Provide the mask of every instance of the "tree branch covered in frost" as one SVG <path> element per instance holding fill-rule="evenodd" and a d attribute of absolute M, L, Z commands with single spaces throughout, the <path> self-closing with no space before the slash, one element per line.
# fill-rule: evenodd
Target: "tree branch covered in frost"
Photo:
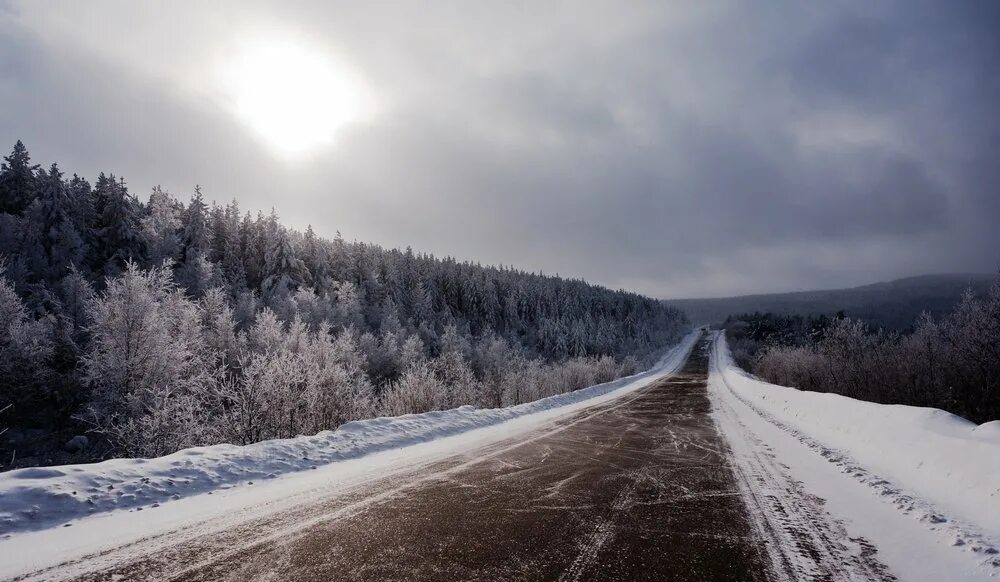
<path fill-rule="evenodd" d="M 54 163 L 47 171 L 32 165 L 27 151 L 19 141 L 0 169 L 0 254 L 7 262 L 0 281 L 0 407 L 10 404 L 11 433 L 0 444 L 2 453 L 21 451 L 21 464 L 39 464 L 123 454 L 152 456 L 194 445 L 228 442 L 241 444 L 335 428 L 346 421 L 382 414 L 402 414 L 464 405 L 503 406 L 572 390 L 633 372 L 681 334 L 687 324 L 683 314 L 657 300 L 571 280 L 346 241 L 321 239 L 310 228 L 303 234 L 282 226 L 276 215 L 242 213 L 235 201 L 225 206 L 206 203 L 199 187 L 186 205 L 157 186 L 144 204 L 131 194 L 124 180 L 101 173 L 93 187 L 77 175 L 67 179 Z M 87 427 L 90 440 L 75 439 L 75 457 L 59 451 L 67 439 Z"/>

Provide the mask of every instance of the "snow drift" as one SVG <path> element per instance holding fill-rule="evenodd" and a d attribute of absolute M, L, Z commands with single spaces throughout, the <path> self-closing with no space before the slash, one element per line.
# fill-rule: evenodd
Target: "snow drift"
<path fill-rule="evenodd" d="M 312 436 L 266 441 L 244 446 L 226 444 L 192 448 L 154 459 L 116 459 L 94 464 L 58 466 L 22 469 L 0 474 L 0 534 L 47 528 L 90 514 L 123 509 L 140 510 L 173 500 L 314 468 L 321 465 L 454 435 L 536 413 L 578 403 L 617 391 L 627 392 L 646 385 L 659 376 L 672 371 L 681 365 L 700 334 L 693 331 L 666 353 L 654 367 L 645 372 L 606 383 L 506 408 L 480 409 L 470 406 L 449 410 L 357 421 L 344 424 L 335 431 L 325 431 Z"/>
<path fill-rule="evenodd" d="M 833 394 L 810 392 L 769 384 L 751 377 L 734 364 L 723 339 L 720 335 L 721 349 L 717 349 L 718 371 L 735 396 L 758 411 L 818 442 L 827 449 L 825 456 L 843 455 L 870 472 L 949 516 L 982 527 L 988 535 L 1000 535 L 1000 420 L 979 425 L 942 410 L 899 405 L 880 405 Z M 889 486 L 884 480 L 872 485 Z M 944 517 L 930 515 L 931 522 Z"/>

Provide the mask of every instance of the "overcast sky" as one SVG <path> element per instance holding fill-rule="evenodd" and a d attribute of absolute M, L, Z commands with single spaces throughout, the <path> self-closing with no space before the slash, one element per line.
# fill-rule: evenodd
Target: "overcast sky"
<path fill-rule="evenodd" d="M 0 2 L 0 145 L 5 151 L 21 138 L 39 164 L 58 161 L 63 169 L 93 179 L 100 170 L 121 174 L 141 199 L 158 183 L 186 201 L 198 183 L 209 199 L 238 200 L 243 210 L 276 210 L 289 226 L 353 239 L 570 276 L 662 297 L 704 296 L 845 286 L 922 273 L 996 270 L 1000 261 L 1000 7 L 996 1 L 658 2 L 230 2 Z M 235 109 L 226 92 L 225 70 L 243 48 L 288 38 L 350 79 L 366 110 L 338 129 L 329 141 L 291 156 L 277 152 Z"/>

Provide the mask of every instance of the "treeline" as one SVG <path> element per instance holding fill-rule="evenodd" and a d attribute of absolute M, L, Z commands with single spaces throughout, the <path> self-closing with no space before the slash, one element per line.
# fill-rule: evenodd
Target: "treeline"
<path fill-rule="evenodd" d="M 837 393 L 856 398 L 886 404 L 902 404 L 940 408 L 980 423 L 1000 419 L 1000 277 L 997 277 L 984 297 L 967 292 L 951 312 L 936 320 L 928 314 L 922 315 L 906 333 L 873 328 L 858 320 L 840 316 L 826 317 L 777 316 L 772 314 L 746 314 L 730 318 L 726 323 L 727 336 L 737 363 L 758 376 L 772 383 L 816 391 Z"/>
<path fill-rule="evenodd" d="M 687 324 L 682 313 L 654 299 L 571 280 L 348 241 L 320 239 L 309 227 L 304 234 L 281 225 L 276 215 L 243 213 L 235 201 L 226 205 L 208 204 L 198 188 L 186 205 L 158 187 L 142 203 L 119 177 L 102 173 L 93 185 L 77 175 L 67 178 L 55 163 L 45 170 L 34 165 L 20 141 L 0 169 L 0 322 L 0 431 L 5 430 L 1 462 L 13 466 L 122 455 L 158 455 L 189 446 L 222 442 L 246 443 L 331 429 L 346 421 L 383 414 L 402 414 L 463 405 L 502 406 L 571 390 L 633 372 L 681 335 Z"/>

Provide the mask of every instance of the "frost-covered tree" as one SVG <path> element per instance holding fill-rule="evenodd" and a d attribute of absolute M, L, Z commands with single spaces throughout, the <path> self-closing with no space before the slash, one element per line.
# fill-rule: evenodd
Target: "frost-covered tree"
<path fill-rule="evenodd" d="M 210 350 L 201 332 L 199 307 L 174 286 L 169 267 L 159 267 L 143 272 L 135 262 L 128 261 L 121 276 L 108 279 L 106 289 L 88 303 L 92 321 L 88 329 L 91 336 L 90 346 L 82 359 L 84 380 L 93 390 L 93 401 L 88 412 L 95 425 L 112 439 L 123 452 L 144 455 L 157 455 L 185 446 L 204 442 L 203 432 L 208 424 L 202 416 L 207 412 L 199 403 L 213 379 Z"/>
<path fill-rule="evenodd" d="M 444 385 L 429 362 L 417 362 L 404 371 L 399 379 L 389 384 L 383 396 L 382 409 L 385 414 L 394 416 L 403 414 L 420 413 L 438 409 L 445 408 L 446 397 Z"/>
<path fill-rule="evenodd" d="M 307 411 L 304 424 L 307 432 L 312 433 L 338 426 L 345 422 L 371 416 L 375 409 L 375 398 L 374 389 L 364 369 L 364 358 L 359 350 L 353 332 L 342 333 L 334 339 L 327 324 L 310 334 L 309 342 L 302 353 L 307 379 L 304 397 Z"/>
<path fill-rule="evenodd" d="M 971 293 L 966 293 L 953 313 L 942 323 L 944 340 L 954 365 L 953 373 L 953 392 L 951 396 L 961 403 L 967 415 L 975 419 L 993 420 L 1000 416 L 1000 276 L 994 282 L 985 298 L 977 298 Z"/>
<path fill-rule="evenodd" d="M 141 229 L 141 237 L 146 253 L 147 263 L 151 266 L 159 266 L 166 261 L 172 263 L 179 259 L 180 251 L 181 208 L 178 202 L 158 186 L 152 190 L 149 201 L 146 205 L 144 216 L 140 219 Z"/>
<path fill-rule="evenodd" d="M 334 325 L 346 328 L 355 328 L 359 329 L 364 326 L 363 305 L 356 285 L 349 281 L 335 283 L 333 288 L 334 296 L 334 317 L 332 321 Z"/>
<path fill-rule="evenodd" d="M 214 364 L 219 367 L 234 364 L 238 356 L 242 343 L 236 332 L 236 324 L 232 310 L 223 290 L 219 286 L 207 290 L 199 301 L 202 332 L 205 344 L 208 349 L 207 353 L 216 360 Z"/>
<path fill-rule="evenodd" d="M 53 321 L 49 318 L 36 319 L 32 317 L 11 283 L 0 268 L 0 409 L 13 404 L 15 413 L 27 416 L 31 413 L 25 405 L 43 396 L 46 381 L 50 378 L 49 364 L 54 352 Z"/>

